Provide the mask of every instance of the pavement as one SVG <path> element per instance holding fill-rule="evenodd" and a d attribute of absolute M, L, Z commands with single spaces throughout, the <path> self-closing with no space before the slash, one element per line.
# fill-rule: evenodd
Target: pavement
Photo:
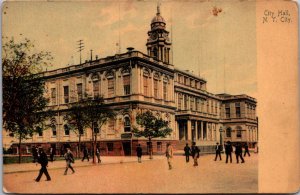
<path fill-rule="evenodd" d="M 245 156 L 245 163 L 236 164 L 235 155 L 233 155 L 233 163 L 225 163 L 225 155 L 222 155 L 222 161 L 214 161 L 214 155 L 205 155 L 199 157 L 199 167 L 194 167 L 191 158 L 189 163 L 185 163 L 185 156 L 174 156 L 173 161 L 173 169 L 169 170 L 166 158 L 163 156 L 154 156 L 153 160 L 149 160 L 149 156 L 143 156 L 142 163 L 138 163 L 136 157 L 107 157 L 103 156 L 101 164 L 94 165 L 90 162 L 85 162 L 77 161 L 74 165 L 75 173 L 72 175 L 70 170 L 68 175 L 63 175 L 65 165 L 63 161 L 49 162 L 49 173 L 51 177 L 51 181 L 47 181 L 44 175 L 39 183 L 34 181 L 38 174 L 39 167 L 32 163 L 15 166 L 11 165 L 4 165 L 3 184 L 3 191 L 13 193 L 30 193 L 34 194 L 55 193 L 65 194 L 74 193 L 80 194 L 85 193 L 258 193 L 258 154 L 253 154 L 249 157 Z"/>

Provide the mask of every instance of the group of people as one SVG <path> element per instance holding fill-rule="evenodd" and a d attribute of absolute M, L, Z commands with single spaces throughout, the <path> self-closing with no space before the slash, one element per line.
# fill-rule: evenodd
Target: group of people
<path fill-rule="evenodd" d="M 84 146 L 83 150 L 83 154 L 82 163 L 86 158 L 88 162 L 89 160 L 89 152 L 87 147 L 85 146 Z M 100 153 L 100 147 L 98 146 L 96 146 L 96 156 L 99 164 L 100 162 L 101 164 Z"/>
<path fill-rule="evenodd" d="M 35 147 L 32 147 L 32 151 L 33 163 L 38 162 L 39 156 L 39 148 L 37 146 L 33 146 Z M 50 160 L 52 163 L 54 160 L 54 156 L 56 152 L 54 147 L 51 146 L 49 150 L 50 156 L 49 154 Z"/>
<path fill-rule="evenodd" d="M 227 141 L 225 144 L 226 164 L 227 162 L 228 164 L 228 158 L 230 159 L 230 163 L 232 163 L 232 155 L 233 149 L 232 145 L 230 141 Z M 240 143 L 236 143 L 235 146 L 235 151 L 237 163 L 239 163 L 239 159 L 241 159 L 241 163 L 244 163 L 245 161 L 242 155 L 242 145 Z M 217 159 L 218 156 L 220 160 L 222 160 L 221 155 L 222 147 L 221 147 L 218 142 L 215 148 L 216 152 L 215 162 Z M 245 150 L 244 153 L 244 157 L 245 157 L 247 153 L 249 157 L 250 155 L 248 144 L 245 144 L 244 146 Z"/>

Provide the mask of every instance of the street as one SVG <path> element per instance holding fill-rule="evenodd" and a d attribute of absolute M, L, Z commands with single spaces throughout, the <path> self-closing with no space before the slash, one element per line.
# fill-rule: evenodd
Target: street
<path fill-rule="evenodd" d="M 105 156 L 102 159 L 103 164 L 93 165 L 89 162 L 83 162 L 79 161 L 74 164 L 75 174 L 71 174 L 70 169 L 67 176 L 63 175 L 64 167 L 55 167 L 55 163 L 63 163 L 59 162 L 49 163 L 48 170 L 52 180 L 47 182 L 44 175 L 39 183 L 35 182 L 34 180 L 38 174 L 39 165 L 36 171 L 25 171 L 5 173 L 6 168 L 11 165 L 4 165 L 3 184 L 4 192 L 19 193 L 239 193 L 256 193 L 258 190 L 258 154 L 251 153 L 251 157 L 245 157 L 245 163 L 241 164 L 236 163 L 235 155 L 233 154 L 233 162 L 226 164 L 224 153 L 222 156 L 222 161 L 214 161 L 215 156 L 211 154 L 202 156 L 200 158 L 198 167 L 193 167 L 192 159 L 186 164 L 184 156 L 174 156 L 173 161 L 173 170 L 168 170 L 167 159 L 163 156 L 154 156 L 154 160 L 149 160 L 147 155 L 142 157 L 146 160 L 141 163 L 136 163 L 136 157 L 128 157 L 129 161 L 118 161 L 118 163 L 109 163 L 105 164 Z M 117 157 L 109 157 L 112 159 Z M 86 166 L 81 165 L 86 164 Z"/>

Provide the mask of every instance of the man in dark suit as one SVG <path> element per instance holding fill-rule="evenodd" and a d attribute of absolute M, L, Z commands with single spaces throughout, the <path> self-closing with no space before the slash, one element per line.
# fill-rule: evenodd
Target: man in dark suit
<path fill-rule="evenodd" d="M 249 157 L 250 155 L 248 146 L 247 142 L 245 145 L 245 150 L 244 155 L 245 157 L 247 153 Z"/>
<path fill-rule="evenodd" d="M 184 150 L 186 158 L 186 162 L 189 162 L 189 158 L 191 150 L 191 149 L 188 145 L 188 143 L 186 143 L 186 147 L 185 145 Z"/>
<path fill-rule="evenodd" d="M 240 144 L 238 142 L 236 145 L 236 150 L 235 151 L 237 163 L 239 163 L 239 158 L 241 158 L 242 162 L 240 163 L 244 163 L 245 162 L 242 156 L 242 148 Z"/>
<path fill-rule="evenodd" d="M 220 147 L 219 143 L 216 143 L 216 148 L 215 146 L 216 153 L 215 160 L 216 162 L 218 155 L 219 157 L 219 159 L 222 160 L 221 157 L 221 145 Z"/>
<path fill-rule="evenodd" d="M 138 158 L 138 162 L 141 163 L 142 152 L 142 148 L 141 147 L 139 143 L 136 149 L 137 156 Z"/>
<path fill-rule="evenodd" d="M 194 165 L 192 166 L 198 166 L 198 159 L 200 156 L 200 149 L 197 147 L 195 142 L 192 143 L 191 154 L 194 160 Z"/>
<path fill-rule="evenodd" d="M 228 140 L 225 146 L 226 159 L 226 163 L 228 163 L 228 157 L 230 157 L 230 163 L 232 163 L 232 154 L 231 154 L 233 150 L 232 147 L 230 140 L 229 142 Z"/>
<path fill-rule="evenodd" d="M 39 154 L 38 163 L 41 164 L 41 169 L 40 169 L 38 177 L 34 180 L 37 182 L 39 182 L 41 177 L 43 174 L 44 173 L 47 179 L 46 181 L 50 181 L 51 179 L 49 173 L 48 175 L 47 167 L 48 163 L 48 159 L 46 154 L 42 148 L 39 149 Z"/>

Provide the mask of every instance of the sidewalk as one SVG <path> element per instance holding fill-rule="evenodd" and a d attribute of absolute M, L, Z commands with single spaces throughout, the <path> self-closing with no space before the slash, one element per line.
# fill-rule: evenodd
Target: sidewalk
<path fill-rule="evenodd" d="M 89 163 L 86 159 L 83 163 L 80 159 L 74 161 L 76 162 L 73 165 L 74 168 L 78 167 L 95 166 L 105 165 L 109 164 L 132 163 L 137 163 L 137 157 L 135 156 L 105 156 L 101 157 L 101 163 L 97 163 L 93 164 L 92 159 L 91 157 Z M 35 172 L 39 170 L 41 166 L 39 164 L 33 163 L 24 163 L 20 164 L 9 164 L 3 165 L 3 173 L 6 174 L 14 173 L 31 172 Z M 49 162 L 48 165 L 48 170 L 59 169 L 65 169 L 66 163 L 65 161 L 61 160 L 59 161 Z M 160 160 L 166 158 L 163 156 L 158 156 L 154 155 L 152 160 Z M 142 157 L 142 161 L 150 161 L 149 156 L 150 155 L 146 155 Z"/>

